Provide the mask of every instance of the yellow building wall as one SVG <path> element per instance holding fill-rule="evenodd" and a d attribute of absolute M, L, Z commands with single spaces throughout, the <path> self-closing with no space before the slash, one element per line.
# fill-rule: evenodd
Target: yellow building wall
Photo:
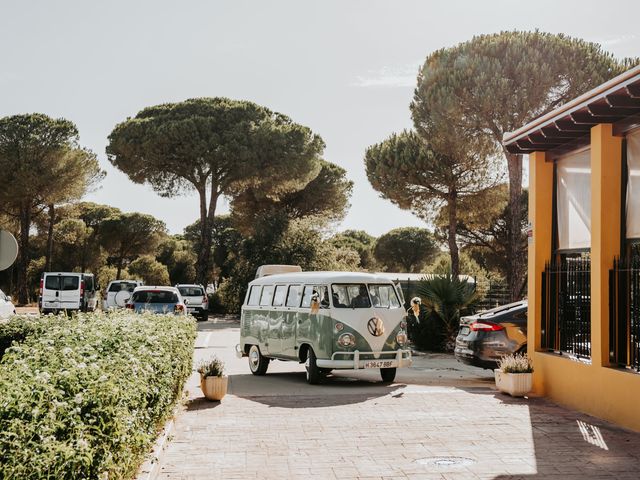
<path fill-rule="evenodd" d="M 596 125 L 591 132 L 592 211 L 591 226 L 591 299 L 592 363 L 588 364 L 554 354 L 540 352 L 541 341 L 542 275 L 546 263 L 551 257 L 551 230 L 552 226 L 553 164 L 547 161 L 543 151 L 530 154 L 530 176 L 529 217 L 533 230 L 533 241 L 529 242 L 528 275 L 529 300 L 528 333 L 528 348 L 534 364 L 534 394 L 544 395 L 559 403 L 640 432 L 640 408 L 637 403 L 640 398 L 640 375 L 609 367 L 609 290 L 608 271 L 612 268 L 614 256 L 619 255 L 620 241 L 621 176 L 621 139 L 612 135 L 612 125 Z"/>

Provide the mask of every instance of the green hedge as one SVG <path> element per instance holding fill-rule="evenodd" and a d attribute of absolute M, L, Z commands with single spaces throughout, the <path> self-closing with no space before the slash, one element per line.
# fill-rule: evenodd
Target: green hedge
<path fill-rule="evenodd" d="M 6 350 L 14 342 L 22 342 L 30 335 L 39 333 L 48 319 L 47 317 L 13 316 L 6 320 L 0 320 L 0 360 Z"/>
<path fill-rule="evenodd" d="M 195 335 L 195 323 L 192 318 L 116 312 L 108 314 L 86 314 L 67 318 L 62 316 L 41 320 L 46 327 L 7 349 L 0 366 L 0 479 L 78 479 L 82 478 L 111 479 L 132 477 L 148 452 L 155 439 L 159 428 L 171 413 L 192 370 L 192 358 Z"/>

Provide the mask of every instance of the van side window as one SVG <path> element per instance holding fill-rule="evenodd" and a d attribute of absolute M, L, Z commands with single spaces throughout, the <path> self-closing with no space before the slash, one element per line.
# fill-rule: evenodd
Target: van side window
<path fill-rule="evenodd" d="M 252 306 L 258 306 L 261 293 L 261 291 L 262 287 L 258 285 L 258 286 L 255 285 L 251 287 L 251 288 L 248 300 L 247 305 Z"/>
<path fill-rule="evenodd" d="M 273 300 L 273 306 L 282 306 L 284 303 L 286 293 L 287 289 L 287 286 L 283 285 L 278 285 L 275 290 L 275 294 Z"/>
<path fill-rule="evenodd" d="M 263 287 L 262 294 L 260 298 L 260 306 L 267 306 L 271 305 L 271 301 L 273 296 L 274 286 L 272 285 L 268 285 Z"/>
<path fill-rule="evenodd" d="M 305 285 L 304 289 L 302 302 L 301 307 L 304 308 L 310 308 L 312 297 L 315 291 L 315 286 Z"/>
<path fill-rule="evenodd" d="M 286 307 L 297 307 L 300 305 L 300 301 L 302 290 L 302 286 L 298 285 L 290 285 L 286 303 Z"/>
<path fill-rule="evenodd" d="M 329 298 L 328 287 L 323 285 L 321 286 L 315 286 L 306 285 L 304 288 L 303 298 L 301 308 L 310 308 L 312 299 L 314 295 L 315 295 L 320 303 L 320 308 L 329 308 Z"/>

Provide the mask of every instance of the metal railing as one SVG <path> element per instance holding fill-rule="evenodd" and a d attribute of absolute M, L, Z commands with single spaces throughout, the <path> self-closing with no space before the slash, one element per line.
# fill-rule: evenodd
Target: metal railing
<path fill-rule="evenodd" d="M 561 256 L 559 260 L 547 264 L 543 273 L 542 284 L 543 295 L 542 302 L 542 348 L 560 353 L 564 353 L 581 358 L 591 358 L 591 296 L 590 286 L 591 262 L 588 254 L 581 254 L 577 256 Z"/>
<path fill-rule="evenodd" d="M 610 361 L 613 366 L 630 368 L 640 372 L 640 255 L 632 254 L 629 258 L 615 259 L 613 269 L 609 271 L 610 299 L 610 333 L 609 337 L 610 343 Z"/>

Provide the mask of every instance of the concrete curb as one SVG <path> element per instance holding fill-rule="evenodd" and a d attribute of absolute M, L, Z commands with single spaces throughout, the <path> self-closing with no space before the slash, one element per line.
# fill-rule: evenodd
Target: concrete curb
<path fill-rule="evenodd" d="M 150 455 L 140 468 L 134 480 L 154 480 L 157 476 L 159 472 L 161 456 L 169 441 L 169 437 L 170 437 L 175 428 L 175 420 L 182 406 L 181 402 L 175 409 L 171 417 L 164 426 L 162 432 L 157 438 L 152 451 Z"/>

